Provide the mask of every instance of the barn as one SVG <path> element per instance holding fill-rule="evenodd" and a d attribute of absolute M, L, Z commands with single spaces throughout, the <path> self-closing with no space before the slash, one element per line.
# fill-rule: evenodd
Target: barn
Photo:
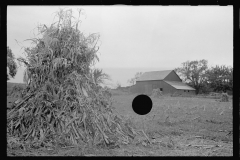
<path fill-rule="evenodd" d="M 184 95 L 188 94 L 191 95 L 195 94 L 195 89 L 182 82 L 182 81 L 179 76 L 178 76 L 174 70 L 165 70 L 163 71 L 155 71 L 147 72 L 143 73 L 141 77 L 140 77 L 136 80 L 136 84 L 131 87 L 130 89 L 131 93 L 145 94 L 149 95 L 151 94 L 153 89 L 160 89 L 164 95 L 169 94 L 180 94 Z"/>

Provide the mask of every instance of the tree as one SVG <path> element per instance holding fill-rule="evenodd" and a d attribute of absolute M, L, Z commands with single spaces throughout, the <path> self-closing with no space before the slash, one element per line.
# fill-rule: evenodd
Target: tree
<path fill-rule="evenodd" d="M 142 72 L 138 72 L 134 75 L 136 76 L 128 80 L 128 84 L 129 82 L 132 86 L 133 85 L 135 84 L 137 79 L 143 74 Z"/>
<path fill-rule="evenodd" d="M 215 67 L 211 67 L 211 69 L 208 69 L 206 73 L 207 79 L 207 83 L 210 85 L 208 86 L 214 90 L 212 91 L 218 92 L 222 91 L 224 92 L 228 91 L 232 91 L 233 83 L 233 68 L 231 67 L 226 67 L 225 65 L 221 65 L 221 66 L 216 65 Z"/>
<path fill-rule="evenodd" d="M 104 73 L 103 72 L 101 69 L 94 69 L 92 73 L 92 74 L 94 81 L 97 85 L 104 84 L 104 80 L 111 80 L 110 76 L 108 74 Z"/>
<path fill-rule="evenodd" d="M 206 79 L 205 73 L 208 67 L 207 65 L 208 61 L 203 59 L 198 61 L 197 60 L 193 61 L 189 61 L 183 62 L 181 67 L 175 69 L 175 70 L 180 76 L 184 81 L 189 82 L 190 85 L 196 89 L 196 94 L 198 94 L 200 90 L 203 86 L 203 84 Z"/>
<path fill-rule="evenodd" d="M 13 53 L 12 54 L 12 50 L 8 47 L 7 48 L 7 68 L 8 72 L 7 76 L 7 80 L 10 80 L 10 75 L 13 79 L 14 78 L 17 72 L 17 65 L 15 61 L 15 57 Z"/>

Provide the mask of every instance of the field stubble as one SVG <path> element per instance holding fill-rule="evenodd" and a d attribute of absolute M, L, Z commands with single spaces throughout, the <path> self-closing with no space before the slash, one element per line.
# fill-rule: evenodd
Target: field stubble
<path fill-rule="evenodd" d="M 136 95 L 118 95 L 113 97 L 115 100 L 114 106 L 115 110 L 118 114 L 123 115 L 127 118 L 131 119 L 137 129 L 143 129 L 148 136 L 153 142 L 158 142 L 152 144 L 151 152 L 153 152 L 152 156 L 186 156 L 190 155 L 195 156 L 232 156 L 233 149 L 232 128 L 232 102 L 219 102 L 213 99 L 182 97 L 173 97 L 151 98 L 153 102 L 153 106 L 151 112 L 144 116 L 139 116 L 132 111 L 131 104 L 133 99 Z M 136 150 L 136 145 L 131 148 Z M 131 149 L 127 151 L 130 152 Z"/>
<path fill-rule="evenodd" d="M 57 147 L 53 150 L 44 149 L 30 150 L 16 150 L 14 151 L 8 150 L 8 155 L 11 156 L 17 155 L 18 156 L 233 156 L 232 120 L 232 102 L 218 102 L 212 99 L 175 97 L 161 97 L 160 99 L 151 97 L 153 104 L 151 112 L 144 116 L 140 116 L 133 112 L 131 107 L 132 101 L 136 95 L 123 94 L 125 95 L 113 95 L 114 104 L 113 102 L 114 112 L 115 112 L 129 120 L 134 124 L 136 130 L 143 130 L 146 134 L 151 142 L 149 145 L 146 141 L 135 141 L 130 144 L 122 145 L 118 148 L 111 149 L 102 147 L 95 147 L 87 145 L 65 148 Z"/>

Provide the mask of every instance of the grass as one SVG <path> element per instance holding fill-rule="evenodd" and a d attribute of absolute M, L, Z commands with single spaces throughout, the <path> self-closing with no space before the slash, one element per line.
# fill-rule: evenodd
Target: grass
<path fill-rule="evenodd" d="M 140 116 L 133 112 L 131 106 L 132 101 L 136 95 L 130 94 L 126 92 L 115 90 L 112 91 L 114 102 L 113 104 L 114 112 L 126 118 L 131 120 L 137 130 L 144 130 L 147 135 L 152 141 L 151 145 L 136 142 L 129 144 L 120 146 L 120 148 L 109 149 L 102 147 L 94 147 L 86 145 L 70 148 L 57 148 L 54 150 L 41 149 L 35 150 L 30 149 L 25 151 L 21 150 L 12 151 L 8 149 L 8 155 L 14 155 L 56 156 L 135 156 L 233 156 L 233 139 L 232 134 L 229 134 L 232 129 L 232 102 L 219 102 L 213 99 L 186 97 L 176 97 L 164 96 L 159 99 L 151 97 L 153 104 L 152 110 L 148 115 Z"/>
<path fill-rule="evenodd" d="M 136 95 L 122 95 L 112 97 L 117 101 L 114 104 L 115 111 L 119 114 L 123 115 L 127 118 L 130 118 L 138 129 L 143 129 L 151 139 L 152 138 L 162 141 L 162 146 L 167 146 L 169 137 L 173 141 L 175 149 L 172 150 L 167 147 L 164 148 L 170 153 L 166 154 L 163 150 L 160 155 L 199 155 L 197 156 L 216 154 L 209 152 L 209 148 L 205 150 L 203 146 L 196 147 L 197 144 L 207 145 L 214 144 L 221 144 L 221 147 L 212 147 L 210 150 L 220 150 L 224 148 L 228 151 L 225 152 L 220 152 L 215 155 L 232 155 L 232 135 L 227 135 L 232 129 L 232 115 L 231 102 L 217 102 L 212 99 L 177 97 L 164 97 L 160 99 L 152 98 L 153 104 L 152 112 L 145 116 L 139 116 L 134 113 L 131 108 L 131 102 Z M 165 119 L 169 116 L 168 120 Z"/>
<path fill-rule="evenodd" d="M 219 122 L 219 124 L 232 123 L 232 110 L 228 107 L 232 105 L 231 102 L 217 102 L 211 99 L 190 98 L 176 97 L 164 97 L 161 99 L 151 98 L 153 102 L 153 106 L 152 110 L 148 115 L 144 116 L 139 116 L 135 114 L 132 110 L 131 105 L 133 98 L 137 95 L 123 95 L 119 96 L 115 96 L 113 97 L 116 101 L 113 106 L 116 108 L 116 112 L 127 117 L 131 118 L 136 124 L 138 126 L 137 121 L 141 124 L 139 119 L 144 119 L 146 126 L 148 126 L 147 130 L 156 128 L 154 125 L 155 123 L 163 125 L 162 127 L 169 126 L 164 123 L 166 117 L 169 116 L 169 120 L 171 124 L 170 126 L 185 126 L 189 127 L 189 125 L 194 124 L 196 130 L 201 129 L 200 125 L 204 124 L 208 121 Z M 196 118 L 199 117 L 201 118 L 193 122 L 192 119 Z M 223 109 L 225 109 L 224 114 L 220 115 Z M 223 127 L 223 125 L 220 126 Z"/>

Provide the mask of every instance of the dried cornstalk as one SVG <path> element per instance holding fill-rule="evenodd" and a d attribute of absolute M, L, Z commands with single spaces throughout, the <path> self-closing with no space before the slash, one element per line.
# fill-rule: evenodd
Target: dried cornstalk
<path fill-rule="evenodd" d="M 95 60 L 98 60 L 97 54 L 98 48 L 96 44 L 99 38 L 98 34 L 92 34 L 87 37 L 75 27 L 71 25 L 72 10 L 61 10 L 58 15 L 60 20 L 49 27 L 45 25 L 39 26 L 39 32 L 43 37 L 32 41 L 37 45 L 31 48 L 25 48 L 26 58 L 19 58 L 18 60 L 26 65 L 26 69 L 24 73 L 24 81 L 27 87 L 24 90 L 24 96 L 7 114 L 7 131 L 8 137 L 13 137 L 18 138 L 20 144 L 32 144 L 39 146 L 42 144 L 49 145 L 50 143 L 65 143 L 69 141 L 75 145 L 80 144 L 81 138 L 84 142 L 93 141 L 100 137 L 100 141 L 104 140 L 107 144 L 111 143 L 112 139 L 117 139 L 124 143 L 128 141 L 128 136 L 136 133 L 133 128 L 124 124 L 126 122 L 112 112 L 112 103 L 111 94 L 109 90 L 98 85 L 92 74 L 94 72 L 90 67 L 95 64 Z M 12 143 L 9 139 L 8 144 Z"/>
<path fill-rule="evenodd" d="M 103 136 L 105 141 L 106 141 L 107 144 L 109 144 L 109 141 L 107 140 L 108 138 L 101 129 L 97 123 L 96 124 L 99 130 Z"/>

